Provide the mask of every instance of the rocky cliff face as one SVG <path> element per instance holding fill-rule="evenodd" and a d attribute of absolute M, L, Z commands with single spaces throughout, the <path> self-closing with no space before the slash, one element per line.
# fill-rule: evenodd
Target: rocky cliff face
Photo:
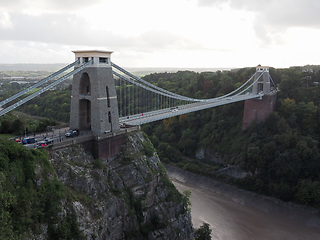
<path fill-rule="evenodd" d="M 165 170 L 151 144 L 140 131 L 129 134 L 120 154 L 112 160 L 104 161 L 94 159 L 79 146 L 75 146 L 51 152 L 50 161 L 54 168 L 58 178 L 68 190 L 71 193 L 69 199 L 62 203 L 62 210 L 59 217 L 64 219 L 71 210 L 76 215 L 79 228 L 83 233 L 84 239 L 193 239 L 193 230 L 190 213 L 187 208 L 185 198 L 181 196 L 169 180 Z"/>
<path fill-rule="evenodd" d="M 227 166 L 215 172 L 217 174 L 221 174 L 230 176 L 236 178 L 242 178 L 246 177 L 247 173 L 240 168 L 240 166 L 228 164 L 228 160 L 224 159 L 220 154 L 212 149 L 200 149 L 196 154 L 196 158 L 199 159 L 205 159 L 212 162 L 220 164 L 225 164 L 223 165 Z"/>

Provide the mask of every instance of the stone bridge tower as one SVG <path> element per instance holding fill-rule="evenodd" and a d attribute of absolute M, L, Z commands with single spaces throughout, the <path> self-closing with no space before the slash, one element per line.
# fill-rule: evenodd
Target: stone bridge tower
<path fill-rule="evenodd" d="M 258 81 L 252 86 L 252 94 L 263 94 L 263 97 L 260 99 L 253 99 L 245 100 L 244 107 L 243 119 L 242 124 L 242 129 L 246 129 L 248 127 L 254 122 L 261 122 L 265 121 L 270 114 L 274 112 L 276 106 L 277 98 L 277 94 L 276 89 L 271 90 L 270 80 L 269 67 L 261 66 L 257 66 L 256 70 L 257 72 L 256 77 L 255 75 L 254 82 L 262 74 Z"/>
<path fill-rule="evenodd" d="M 255 81 L 256 81 L 258 77 L 262 74 L 262 75 L 259 79 L 252 87 L 252 93 L 255 94 L 261 93 L 268 94 L 271 92 L 270 86 L 270 82 L 269 67 L 263 66 L 257 66 L 256 69 L 257 74 L 255 75 L 254 80 Z"/>
<path fill-rule="evenodd" d="M 120 128 L 119 123 L 118 106 L 115 85 L 112 72 L 111 61 L 111 51 L 102 51 L 92 50 L 90 51 L 73 51 L 75 54 L 75 58 L 79 62 L 75 65 L 75 69 L 88 61 L 93 60 L 93 63 L 73 76 L 71 100 L 70 123 L 70 129 L 91 130 L 94 135 L 102 134 L 108 132 L 118 131 Z"/>

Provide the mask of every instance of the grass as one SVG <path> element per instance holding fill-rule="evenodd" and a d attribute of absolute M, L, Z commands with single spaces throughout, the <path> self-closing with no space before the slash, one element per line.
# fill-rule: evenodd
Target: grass
<path fill-rule="evenodd" d="M 9 139 L 15 137 L 16 137 L 16 135 L 10 134 L 0 134 L 0 139 Z"/>

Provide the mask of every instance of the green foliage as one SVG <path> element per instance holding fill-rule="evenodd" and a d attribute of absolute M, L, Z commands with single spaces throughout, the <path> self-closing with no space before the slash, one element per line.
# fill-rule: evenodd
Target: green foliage
<path fill-rule="evenodd" d="M 3 134 L 9 134 L 7 133 L 18 135 L 22 135 L 26 133 L 31 133 L 47 131 L 47 127 L 50 126 L 54 126 L 59 124 L 56 120 L 52 119 L 41 118 L 37 119 L 32 118 L 29 116 L 25 116 L 22 121 L 21 119 L 22 118 L 12 114 L 9 114 L 9 115 L 1 119 L 0 126 L 0 133 Z"/>
<path fill-rule="evenodd" d="M 10 211 L 10 206 L 15 205 L 16 203 L 16 196 L 12 195 L 11 192 L 9 192 L 4 190 L 5 178 L 4 174 L 0 171 L 0 210 L 1 208 L 0 215 L 0 238 L 3 239 L 15 239 L 16 234 L 14 233 L 11 216 Z"/>
<path fill-rule="evenodd" d="M 145 134 L 144 139 L 145 137 L 146 141 L 142 142 L 143 150 L 146 156 L 148 157 L 152 157 L 154 155 L 155 151 L 155 150 L 152 144 L 149 140 L 147 136 Z"/>
<path fill-rule="evenodd" d="M 62 84 L 58 85 L 55 90 L 42 93 L 40 97 L 35 98 L 31 100 L 25 104 L 17 108 L 17 110 L 35 116 L 40 116 L 45 117 L 51 119 L 55 119 L 56 121 L 69 122 L 70 105 L 71 97 L 71 88 L 70 81 L 66 81 L 68 85 Z M 19 76 L 28 77 L 29 84 L 21 84 L 13 82 L 13 83 L 2 82 L 0 96 L 0 100 L 4 100 L 26 88 L 34 84 L 34 81 L 39 81 L 39 76 L 44 78 L 50 74 L 49 72 L 39 71 L 34 72 L 30 71 L 15 71 L 13 72 L 1 72 L 0 75 L 9 76 Z M 15 102 L 27 96 L 24 96 L 14 101 Z M 28 95 L 32 94 L 35 90 L 34 90 L 30 92 L 29 91 Z M 31 77 L 36 77 L 35 79 L 31 79 Z M 18 129 L 17 130 L 16 134 L 19 134 Z"/>
<path fill-rule="evenodd" d="M 172 201 L 178 203 L 182 201 L 183 200 L 182 196 L 178 191 L 170 180 L 166 172 L 166 170 L 164 166 L 160 163 L 158 163 L 158 165 L 160 172 L 160 177 L 161 177 L 160 181 L 167 190 L 168 190 L 168 194 L 166 200 L 168 202 Z"/>
<path fill-rule="evenodd" d="M 143 211 L 143 205 L 141 199 L 134 196 L 131 189 L 126 187 L 124 193 L 123 198 L 124 196 L 129 207 L 129 215 L 131 215 L 135 221 L 131 222 L 130 230 L 127 234 L 127 238 L 125 239 L 147 239 L 148 235 L 148 233 L 160 228 L 165 227 L 160 222 L 160 220 L 156 212 L 153 213 L 149 222 L 142 224 L 144 220 Z"/>
<path fill-rule="evenodd" d="M 190 212 L 191 212 L 191 206 L 192 206 L 190 198 L 191 196 L 191 191 L 189 190 L 185 190 L 183 193 L 183 194 L 185 198 L 185 204 Z"/>
<path fill-rule="evenodd" d="M 131 164 L 134 158 L 131 156 L 129 156 L 125 155 L 121 157 L 120 162 L 125 165 L 130 164 Z"/>
<path fill-rule="evenodd" d="M 311 71 L 302 71 L 302 68 L 276 69 L 270 68 L 270 72 L 275 84 L 280 86 L 276 111 L 263 123 L 256 123 L 245 130 L 241 130 L 241 126 L 243 114 L 243 103 L 236 103 L 188 114 L 143 126 L 143 130 L 147 133 L 158 153 L 161 160 L 203 175 L 218 177 L 214 172 L 218 166 L 208 165 L 205 161 L 195 160 L 196 153 L 203 148 L 216 152 L 231 164 L 238 164 L 251 175 L 244 179 L 234 180 L 228 178 L 227 180 L 249 190 L 276 197 L 286 201 L 294 201 L 313 206 L 319 206 L 317 192 L 315 187 L 320 181 L 320 148 L 320 109 L 320 87 L 317 83 L 320 79 L 320 73 L 319 68 L 315 68 Z M 230 72 L 200 73 L 188 72 L 151 74 L 145 77 L 148 81 L 169 90 L 186 96 L 204 98 L 215 97 L 231 91 L 244 82 L 253 74 L 254 69 L 248 68 Z M 302 183 L 308 186 L 303 190 Z"/>
<path fill-rule="evenodd" d="M 204 222 L 199 228 L 195 230 L 195 240 L 211 240 L 211 236 L 212 230 L 210 229 L 210 225 L 208 223 Z"/>
<path fill-rule="evenodd" d="M 303 204 L 308 205 L 315 207 L 320 207 L 320 181 L 302 180 L 304 181 L 299 182 L 298 187 L 298 189 L 296 193 L 296 196 L 299 202 Z"/>
<path fill-rule="evenodd" d="M 104 165 L 102 160 L 100 159 L 95 159 L 93 163 L 94 168 L 102 169 Z"/>
<path fill-rule="evenodd" d="M 0 239 L 21 239 L 20 236 L 25 235 L 31 230 L 35 233 L 38 233 L 40 224 L 48 224 L 48 234 L 56 237 L 50 239 L 80 239 L 81 234 L 77 226 L 77 222 L 74 214 L 70 213 L 56 229 L 56 227 L 60 220 L 59 214 L 61 211 L 61 201 L 66 198 L 66 193 L 63 186 L 53 175 L 53 171 L 45 151 L 37 150 L 28 150 L 23 146 L 7 140 L 0 140 L 0 235 Z M 35 175 L 36 165 L 40 166 L 41 171 Z"/>
<path fill-rule="evenodd" d="M 72 208 L 71 211 L 66 213 L 68 214 L 67 215 L 65 219 L 61 222 L 55 225 L 49 225 L 48 228 L 48 240 L 62 239 L 71 240 L 84 240 L 85 238 L 82 232 L 80 231 L 79 226 L 77 222 L 77 216 L 74 210 Z"/>
<path fill-rule="evenodd" d="M 60 91 L 51 91 L 43 93 L 40 98 L 35 98 L 28 103 L 22 106 L 22 111 L 32 115 L 40 116 L 54 119 L 58 121 L 65 122 L 69 122 L 70 107 L 71 95 L 71 88 L 67 88 Z"/>

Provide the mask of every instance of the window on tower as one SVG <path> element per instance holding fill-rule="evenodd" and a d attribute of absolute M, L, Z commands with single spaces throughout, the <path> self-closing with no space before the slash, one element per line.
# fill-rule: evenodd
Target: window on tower
<path fill-rule="evenodd" d="M 108 58 L 103 57 L 99 57 L 99 63 L 108 63 Z"/>
<path fill-rule="evenodd" d="M 110 107 L 110 99 L 108 86 L 106 86 L 106 90 L 107 100 L 107 106 Z"/>
<path fill-rule="evenodd" d="M 109 110 L 108 115 L 108 122 L 111 123 L 111 112 Z"/>

